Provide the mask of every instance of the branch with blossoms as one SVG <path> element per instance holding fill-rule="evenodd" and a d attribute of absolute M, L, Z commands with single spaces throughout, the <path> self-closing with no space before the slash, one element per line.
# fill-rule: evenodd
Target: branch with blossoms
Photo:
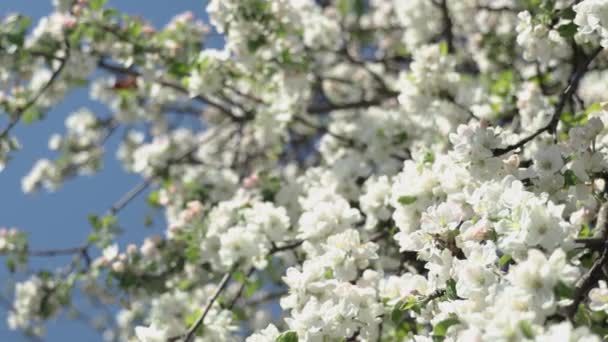
<path fill-rule="evenodd" d="M 86 241 L 73 247 L 32 249 L 23 230 L 0 229 L 0 249 L 15 280 L 7 321 L 9 328 L 41 336 L 46 322 L 72 310 L 80 320 L 102 322 L 93 328 L 111 341 L 261 341 L 526 340 L 584 339 L 597 342 L 607 335 L 608 298 L 603 268 L 608 254 L 605 241 L 607 132 L 606 87 L 608 28 L 597 15 L 608 8 L 602 1 L 539 1 L 502 5 L 489 0 L 327 1 L 261 1 L 209 0 L 206 6 L 210 27 L 191 12 L 178 14 L 161 28 L 108 7 L 105 0 L 56 0 L 52 12 L 33 26 L 25 16 L 8 16 L 0 27 L 0 49 L 5 52 L 0 73 L 0 106 L 7 115 L 9 127 L 0 143 L 0 167 L 10 167 L 10 157 L 18 152 L 18 137 L 7 134 L 16 124 L 47 120 L 43 115 L 77 88 L 87 88 L 90 99 L 106 106 L 103 117 L 84 107 L 66 115 L 65 132 L 51 135 L 48 147 L 60 157 L 38 161 L 22 182 L 24 192 L 54 191 L 69 179 L 100 170 L 104 154 L 117 143 L 116 157 L 126 171 L 140 176 L 142 180 L 109 207 L 104 215 L 89 215 L 91 231 Z M 129 237 L 118 214 L 138 199 L 147 202 L 146 226 L 162 217 L 162 232 L 125 245 L 118 243 Z M 208 43 L 211 35 L 222 37 L 221 47 Z M 47 260 L 44 270 L 32 271 L 41 257 Z"/>
<path fill-rule="evenodd" d="M 574 51 L 583 54 L 582 62 L 578 62 L 578 60 L 575 56 L 575 61 L 571 75 L 570 75 L 568 84 L 561 94 L 552 114 L 550 121 L 544 126 L 538 129 L 533 133 L 517 142 L 506 147 L 494 150 L 493 152 L 494 156 L 500 156 L 514 150 L 522 147 L 543 133 L 547 132 L 553 134 L 555 134 L 560 118 L 566 105 L 571 99 L 577 91 L 580 81 L 585 74 L 589 66 L 603 49 L 602 47 L 596 49 L 587 56 L 576 47 Z"/>

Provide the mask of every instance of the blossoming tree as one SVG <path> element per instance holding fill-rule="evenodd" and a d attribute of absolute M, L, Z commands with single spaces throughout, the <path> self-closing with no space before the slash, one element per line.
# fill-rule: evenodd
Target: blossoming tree
<path fill-rule="evenodd" d="M 83 108 L 67 117 L 65 134 L 50 136 L 49 145 L 60 157 L 38 161 L 22 182 L 23 192 L 52 191 L 71 178 L 99 171 L 104 153 L 115 153 L 127 171 L 141 175 L 142 183 L 125 193 L 104 215 L 90 216 L 91 234 L 81 245 L 58 250 L 32 250 L 25 233 L 16 229 L 0 229 L 0 250 L 11 272 L 21 273 L 24 280 L 12 288 L 7 325 L 37 339 L 43 336 L 45 322 L 63 312 L 78 312 L 77 295 L 106 306 L 115 317 L 96 327 L 107 340 L 136 341 L 519 341 L 600 341 L 608 337 L 608 129 L 608 8 L 607 0 L 210 0 L 206 6 L 211 26 L 198 22 L 191 13 L 178 15 L 163 28 L 153 28 L 143 19 L 124 15 L 106 5 L 104 0 L 54 0 L 54 11 L 35 24 L 21 14 L 5 17 L 0 28 L 0 104 L 5 120 L 0 132 L 0 165 L 10 168 L 10 157 L 21 149 L 12 127 L 44 119 L 45 112 L 75 88 L 87 87 L 91 98 L 107 105 L 106 114 Z M 148 191 L 147 204 L 166 215 L 166 233 L 119 247 L 120 211 Z M 26 267 L 31 256 L 74 255 L 69 266 L 33 273 Z M 223 49 L 207 48 L 204 38 L 213 31 L 226 39 Z M 119 150 L 107 152 L 103 143 L 116 132 L 122 132 Z"/>

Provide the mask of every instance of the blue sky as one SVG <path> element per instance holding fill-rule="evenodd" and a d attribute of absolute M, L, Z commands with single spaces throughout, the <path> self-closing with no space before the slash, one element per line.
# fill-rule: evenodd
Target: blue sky
<path fill-rule="evenodd" d="M 118 143 L 116 138 L 109 142 L 103 170 L 95 176 L 70 180 L 58 191 L 53 193 L 41 192 L 31 195 L 24 195 L 21 190 L 21 179 L 39 158 L 54 156 L 46 147 L 50 134 L 64 132 L 64 120 L 68 114 L 84 106 L 103 116 L 108 111 L 104 106 L 88 101 L 88 90 L 81 89 L 72 93 L 62 102 L 51 110 L 44 121 L 25 126 L 20 124 L 13 132 L 18 138 L 23 148 L 14 157 L 5 170 L 0 173 L 0 227 L 15 227 L 29 232 L 31 248 L 42 249 L 69 247 L 82 244 L 90 231 L 87 215 L 91 213 L 103 214 L 109 206 L 140 181 L 140 176 L 126 174 L 115 159 L 115 148 Z M 138 15 L 145 18 L 157 27 L 162 27 L 173 15 L 189 10 L 207 23 L 205 12 L 206 0 L 179 0 L 175 1 L 157 0 L 109 0 L 111 6 L 131 15 Z M 139 242 L 144 237 L 154 232 L 160 232 L 164 223 L 162 216 L 155 216 L 156 226 L 148 229 L 143 223 L 144 215 L 149 211 L 142 196 L 139 201 L 132 202 L 119 216 L 119 220 L 126 233 L 119 241 L 122 248 L 129 241 Z M 84 324 L 62 318 L 49 324 L 45 341 L 102 341 L 101 337 Z M 51 0 L 0 0 L 0 15 L 18 12 L 32 17 L 35 21 L 52 10 Z M 6 313 L 3 309 L 0 314 L 0 341 L 28 341 L 21 334 L 9 331 L 6 322 Z M 32 270 L 66 264 L 69 258 L 32 260 Z M 4 267 L 0 267 L 0 279 L 3 283 L 8 275 Z M 0 118 L 1 128 L 6 124 L 5 118 Z"/>

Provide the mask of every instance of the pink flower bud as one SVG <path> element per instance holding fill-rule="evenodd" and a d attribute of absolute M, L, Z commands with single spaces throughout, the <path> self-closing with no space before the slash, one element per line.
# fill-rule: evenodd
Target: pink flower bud
<path fill-rule="evenodd" d="M 246 189 L 250 189 L 255 187 L 257 186 L 259 182 L 259 176 L 258 178 L 257 174 L 252 174 L 244 179 L 243 181 L 243 185 Z"/>
<path fill-rule="evenodd" d="M 153 26 L 149 25 L 144 25 L 142 28 L 142 33 L 149 35 L 153 34 L 157 32 L 155 28 Z"/>
<path fill-rule="evenodd" d="M 485 129 L 489 127 L 489 121 L 485 119 L 482 118 L 479 122 L 480 127 Z"/>
<path fill-rule="evenodd" d="M 62 26 L 65 29 L 70 29 L 74 28 L 77 24 L 77 19 L 73 16 L 70 15 L 66 15 L 63 17 Z"/>

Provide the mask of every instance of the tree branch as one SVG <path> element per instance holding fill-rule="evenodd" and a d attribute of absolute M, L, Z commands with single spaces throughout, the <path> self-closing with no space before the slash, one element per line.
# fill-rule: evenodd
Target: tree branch
<path fill-rule="evenodd" d="M 443 35 L 445 37 L 448 49 L 448 53 L 455 53 L 454 41 L 453 24 L 449 11 L 447 4 L 447 0 L 440 0 L 439 6 L 441 10 L 442 14 L 443 28 L 444 28 Z"/>
<path fill-rule="evenodd" d="M 16 114 L 11 120 L 7 126 L 0 133 L 0 139 L 1 139 L 7 136 L 12 128 L 18 123 L 26 111 L 32 107 L 38 100 L 52 85 L 59 77 L 61 73 L 65 67 L 69 58 L 69 49 L 65 49 L 66 56 L 60 60 L 60 64 L 58 68 L 53 72 L 50 78 L 38 91 L 30 100 L 21 107 L 17 109 Z"/>
<path fill-rule="evenodd" d="M 554 112 L 549 123 L 539 129 L 530 135 L 515 143 L 504 148 L 493 149 L 493 156 L 500 156 L 523 146 L 544 132 L 555 133 L 561 115 L 567 103 L 577 90 L 581 79 L 585 74 L 589 66 L 594 59 L 603 49 L 600 47 L 594 51 L 581 63 L 575 66 L 571 74 L 569 83 L 562 93 L 556 106 L 555 107 Z"/>
<path fill-rule="evenodd" d="M 595 229 L 596 229 L 593 239 L 597 240 L 599 239 L 603 240 L 603 244 L 601 254 L 595 261 L 587 272 L 576 282 L 574 295 L 573 296 L 573 302 L 565 309 L 567 318 L 572 319 L 576 313 L 580 304 L 586 295 L 601 277 L 603 273 L 602 269 L 608 260 L 608 202 L 602 205 L 598 213 L 597 221 Z"/>
<path fill-rule="evenodd" d="M 184 342 L 191 342 L 194 337 L 196 332 L 203 324 L 204 319 L 219 296 L 227 286 L 230 280 L 232 273 L 236 267 L 234 267 L 226 273 L 224 275 L 216 290 L 213 294 L 200 316 L 199 316 L 195 322 L 189 329 L 184 338 Z M 169 341 L 175 341 L 181 337 L 177 336 L 169 339 Z"/>

